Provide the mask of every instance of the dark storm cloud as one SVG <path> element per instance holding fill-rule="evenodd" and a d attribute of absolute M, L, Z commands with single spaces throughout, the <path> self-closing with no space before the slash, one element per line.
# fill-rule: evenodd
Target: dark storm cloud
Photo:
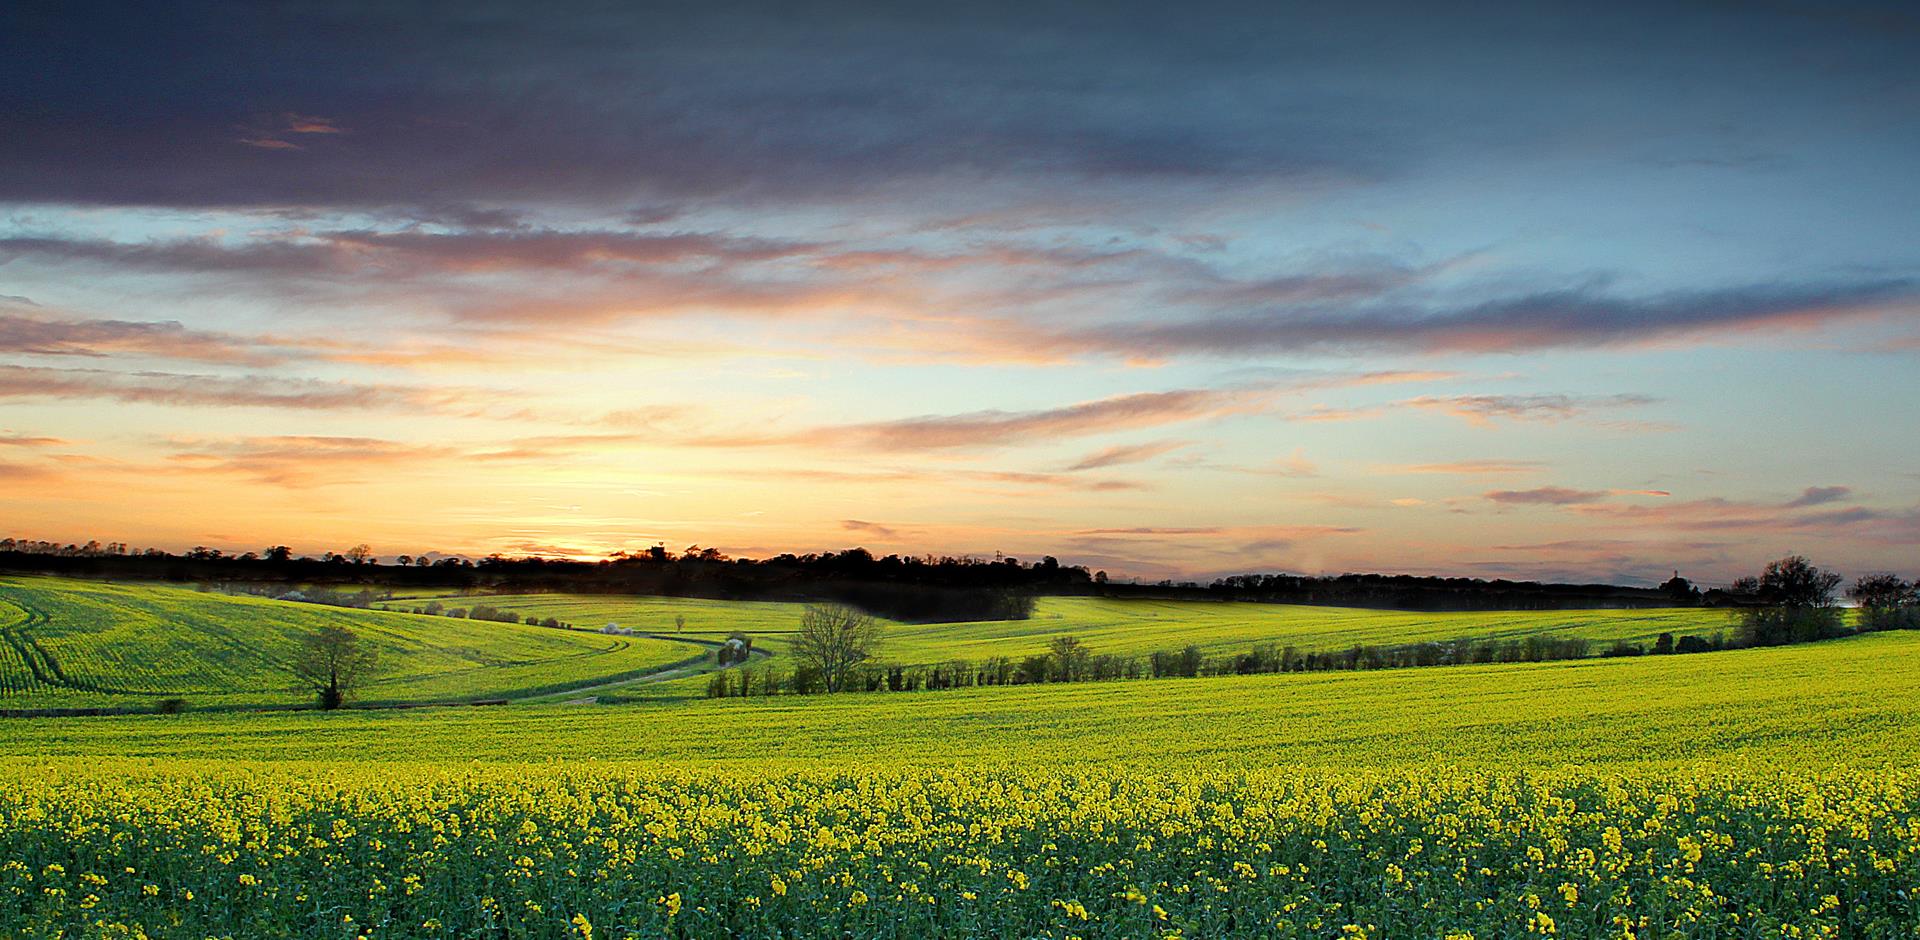
<path fill-rule="evenodd" d="M 934 175 L 1219 178 L 1309 174 L 1378 175 L 1394 158 L 1386 140 L 1349 117 L 1352 100 L 1303 93 L 1251 112 L 1241 99 L 1284 78 L 1268 65 L 1304 51 L 1280 21 L 1255 16 L 1233 31 L 1205 31 L 1172 10 L 1005 5 L 945 13 L 888 7 L 676 4 L 532 6 L 487 2 L 435 9 L 373 4 L 188 4 L 40 4 L 15 7 L 0 26 L 0 107 L 10 118 L 0 157 L 0 201 L 178 205 L 374 205 L 559 200 L 845 194 Z"/>
<path fill-rule="evenodd" d="M 725 3 L 475 2 L 455 5 L 191 0 L 160 4 L 20 1 L 0 9 L 0 202 L 185 206 L 405 207 L 417 217 L 511 226 L 514 206 L 558 202 L 653 221 L 707 200 L 877 199 L 1005 185 L 1066 199 L 1094 197 L 1056 184 L 1093 181 L 1166 185 L 1385 180 L 1468 152 L 1546 146 L 1599 125 L 1612 98 L 1632 98 L 1657 128 L 1699 126 L 1701 100 L 1651 94 L 1666 82 L 1778 75 L 1784 61 L 1810 81 L 1839 82 L 1851 107 L 1889 110 L 1907 102 L 1914 31 L 1880 27 L 1897 4 L 1850 5 L 1855 16 L 1646 3 L 1495 4 L 1445 11 L 1393 0 L 1328 5 L 987 2 L 954 5 Z M 1725 162 L 1740 156 L 1684 150 L 1668 162 Z"/>
<path fill-rule="evenodd" d="M 576 269 L 607 262 L 660 265 L 692 261 L 747 262 L 774 260 L 810 250 L 810 245 L 699 233 L 636 234 L 627 232 L 526 230 L 441 233 L 360 231 L 319 232 L 297 239 L 229 244 L 209 238 L 132 243 L 105 240 L 32 237 L 0 238 L 0 263 L 16 257 L 96 263 L 113 267 L 187 273 L 252 273 L 272 275 L 399 274 L 517 269 Z"/>

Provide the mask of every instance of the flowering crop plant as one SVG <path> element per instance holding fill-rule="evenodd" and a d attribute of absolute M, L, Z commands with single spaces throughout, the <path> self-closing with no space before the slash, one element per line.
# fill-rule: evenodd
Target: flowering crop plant
<path fill-rule="evenodd" d="M 0 795 L 0 928 L 11 937 L 720 937 L 871 936 L 1196 937 L 1920 937 L 1920 777 L 1905 773 L 1775 773 L 1757 769 L 1627 775 L 1590 771 L 1471 773 L 1440 765 L 1399 770 L 944 770 L 877 767 L 863 772 L 720 773 L 626 767 L 385 768 L 364 772 L 240 770 L 154 776 L 152 764 L 121 763 L 20 780 Z"/>

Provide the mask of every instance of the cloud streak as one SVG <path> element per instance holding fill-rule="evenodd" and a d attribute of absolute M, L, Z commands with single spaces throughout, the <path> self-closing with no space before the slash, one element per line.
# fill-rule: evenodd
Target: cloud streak
<path fill-rule="evenodd" d="M 1178 440 L 1167 440 L 1128 445 L 1117 445 L 1099 450 L 1087 455 L 1066 468 L 1069 472 L 1075 472 L 1143 462 L 1188 446 L 1193 442 Z"/>
<path fill-rule="evenodd" d="M 189 443 L 172 453 L 168 459 L 173 465 L 193 473 L 219 473 L 241 475 L 260 482 L 291 487 L 363 482 L 370 474 L 389 474 L 396 468 L 442 459 L 455 453 L 451 448 L 361 437 L 287 435 Z"/>
<path fill-rule="evenodd" d="M 1037 438 L 1065 438 L 1189 422 L 1251 412 L 1266 407 L 1273 395 L 1272 390 L 1257 388 L 1189 389 L 1121 395 L 1055 408 L 1016 412 L 995 410 L 867 423 L 825 426 L 789 434 L 710 437 L 696 442 L 710 446 L 739 447 L 782 445 L 845 447 L 874 451 L 909 452 L 1007 445 Z"/>
<path fill-rule="evenodd" d="M 1278 304 L 1262 310 L 1178 321 L 1103 326 L 1059 338 L 1060 343 L 1124 354 L 1183 352 L 1236 356 L 1282 352 L 1290 353 L 1399 351 L 1431 353 L 1511 353 L 1553 348 L 1576 348 L 1648 342 L 1735 329 L 1807 327 L 1838 320 L 1920 310 L 1920 284 L 1904 277 L 1853 282 L 1762 284 L 1717 291 L 1679 292 L 1640 298 L 1603 295 L 1589 290 L 1558 290 L 1490 300 L 1459 307 L 1362 304 L 1335 310 L 1323 304 Z"/>
<path fill-rule="evenodd" d="M 149 322 L 104 319 L 54 320 L 11 315 L 0 311 L 0 353 L 49 356 L 103 357 L 128 354 L 223 365 L 266 366 L 283 363 L 294 356 L 294 351 L 253 338 L 190 329 L 177 321 Z"/>
<path fill-rule="evenodd" d="M 0 365 L 0 401 L 65 400 L 88 399 L 159 405 L 206 407 L 249 407 L 306 410 L 362 410 L 388 408 L 447 408 L 466 397 L 462 391 L 255 376 L 232 377 L 161 372 L 127 372 Z"/>

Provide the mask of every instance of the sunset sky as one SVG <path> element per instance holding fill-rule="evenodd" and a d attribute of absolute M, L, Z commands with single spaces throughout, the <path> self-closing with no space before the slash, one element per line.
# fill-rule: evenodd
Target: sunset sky
<path fill-rule="evenodd" d="M 1905 3 L 1630 4 L 1326 4 L 460 4 L 430 15 L 383 3 L 103 5 L 22 2 L 0 15 L 0 535 L 318 553 L 366 541 L 377 553 L 584 554 L 697 543 L 742 556 L 862 545 L 876 552 L 1043 555 L 1143 579 L 1260 571 L 1390 571 L 1646 583 L 1674 571 L 1717 584 L 1791 551 L 1847 573 L 1920 573 L 1920 21 Z"/>

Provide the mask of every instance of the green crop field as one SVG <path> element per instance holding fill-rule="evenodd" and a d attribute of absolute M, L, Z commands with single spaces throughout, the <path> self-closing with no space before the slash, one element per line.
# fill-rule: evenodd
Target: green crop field
<path fill-rule="evenodd" d="M 0 767 L 22 784 L 1 791 L 0 933 L 10 936 L 647 937 L 964 936 L 1080 937 L 1915 937 L 1920 915 L 1920 635 L 1908 632 L 1786 648 L 1638 659 L 962 690 L 911 695 L 704 701 L 650 706 L 191 715 L 17 720 L 0 743 Z"/>
<path fill-rule="evenodd" d="M 191 707 L 306 703 L 312 699 L 286 667 L 304 635 L 327 624 L 348 627 L 376 652 L 381 666 L 359 697 L 371 703 L 482 699 L 594 682 L 612 676 L 656 669 L 703 652 L 696 646 L 642 638 L 605 636 L 507 624 L 335 608 L 142 584 L 118 584 L 51 578 L 9 577 L 0 580 L 0 708 L 91 707 L 149 708 L 161 698 L 183 698 Z"/>
<path fill-rule="evenodd" d="M 839 768 L 870 762 L 963 766 L 999 760 L 1045 764 L 1149 764 L 1200 759 L 1239 768 L 1272 764 L 1387 766 L 1431 762 L 1477 767 L 1689 763 L 1705 759 L 1770 757 L 1821 764 L 1920 763 L 1920 632 L 1891 632 L 1803 646 L 1637 659 L 983 688 L 893 695 L 790 696 L 589 709 L 573 707 L 145 716 L 20 720 L 0 755 L 201 756 L 237 760 L 342 762 L 426 760 L 690 762 L 732 768 Z"/>
<path fill-rule="evenodd" d="M 45 578 L 13 578 L 0 584 L 0 708 L 82 707 L 145 708 L 164 698 L 183 698 L 193 707 L 298 704 L 307 698 L 285 667 L 302 634 L 326 624 L 346 625 L 375 647 L 385 666 L 361 694 L 363 702 L 417 702 L 513 696 L 604 683 L 700 655 L 701 648 L 690 643 L 592 633 L 606 623 L 709 642 L 739 631 L 753 636 L 758 647 L 779 657 L 804 608 L 800 604 L 600 595 L 479 595 L 441 598 L 452 607 L 484 603 L 537 618 L 555 617 L 583 629 L 578 632 L 383 611 L 359 611 L 143 584 L 127 585 Z M 1441 614 L 1253 604 L 1042 598 L 1030 620 L 948 624 L 886 624 L 880 658 L 910 664 L 1037 654 L 1052 636 L 1074 634 L 1098 651 L 1136 655 L 1195 644 L 1210 654 L 1240 651 L 1260 642 L 1314 649 L 1458 638 L 1504 638 L 1541 634 L 1647 641 L 1660 632 L 1705 633 L 1725 628 L 1724 613 L 1697 610 L 1585 611 Z M 644 698 L 698 697 L 705 680 L 694 676 L 621 693 Z M 404 610 L 427 600 L 417 596 L 388 603 Z"/>
<path fill-rule="evenodd" d="M 1243 651 L 1260 642 L 1298 646 L 1302 651 L 1343 649 L 1358 644 L 1383 645 L 1454 639 L 1508 639 L 1534 635 L 1579 637 L 1603 643 L 1621 640 L 1649 643 L 1661 633 L 1704 636 L 1730 628 L 1726 611 L 1706 609 L 1663 609 L 1434 613 L 1230 602 L 1127 600 L 1073 597 L 1042 597 L 1029 620 L 926 624 L 885 623 L 879 658 L 900 664 L 925 664 L 954 659 L 980 660 L 994 656 L 1024 656 L 1043 652 L 1050 637 L 1073 634 L 1097 652 L 1138 655 L 1195 644 L 1209 655 Z M 442 597 L 449 606 L 482 603 L 542 618 L 551 616 L 590 629 L 613 623 L 643 631 L 674 634 L 676 616 L 685 617 L 685 635 L 713 640 L 737 631 L 754 637 L 756 646 L 780 653 L 799 621 L 804 605 L 612 595 L 548 594 Z M 423 599 L 412 598 L 388 606 L 414 607 Z"/>
<path fill-rule="evenodd" d="M 924 937 L 1649 938 L 1920 938 L 1920 633 L 1893 632 L 1790 647 L 1642 658 L 979 688 L 926 692 L 568 705 L 0 719 L 0 937 L 677 938 Z M 890 657 L 1014 654 L 1065 631 L 1122 653 L 1194 642 L 1223 652 L 1257 640 L 1310 647 L 1546 632 L 1603 640 L 1725 627 L 1718 614 L 1668 611 L 1445 615 L 1070 599 L 1045 601 L 1031 622 L 890 627 Z M 452 619 L 315 608 L 166 589 L 21 579 L 2 582 L 10 632 L 29 631 L 63 663 L 107 662 L 56 642 L 91 610 L 114 612 L 118 645 L 205 628 L 276 630 L 274 616 L 314 615 L 445 643 L 531 636 L 586 643 L 624 639 Z M 483 602 L 581 623 L 668 630 L 681 614 L 691 635 L 739 630 L 774 639 L 799 614 L 793 605 L 545 595 Z M 195 655 L 191 643 L 167 657 L 121 657 L 126 674 Z"/>

